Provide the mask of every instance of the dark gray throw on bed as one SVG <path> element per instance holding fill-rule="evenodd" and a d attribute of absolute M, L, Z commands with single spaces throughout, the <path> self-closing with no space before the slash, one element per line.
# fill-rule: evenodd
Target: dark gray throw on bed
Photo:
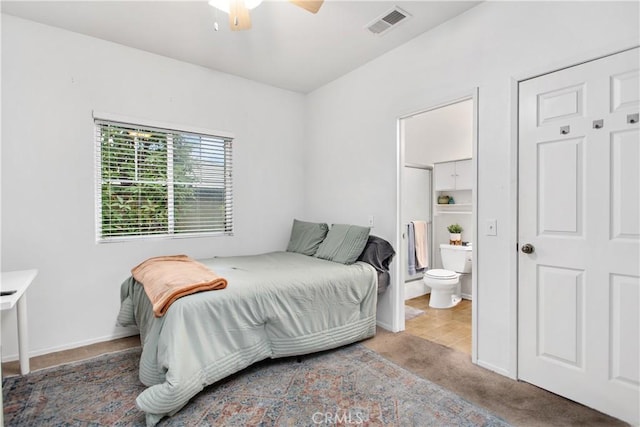
<path fill-rule="evenodd" d="M 395 254 L 395 252 L 391 244 L 387 241 L 379 237 L 370 234 L 368 241 L 364 250 L 358 259 L 371 265 L 376 269 L 378 277 L 378 294 L 383 293 L 388 287 L 390 282 L 389 265 Z"/>

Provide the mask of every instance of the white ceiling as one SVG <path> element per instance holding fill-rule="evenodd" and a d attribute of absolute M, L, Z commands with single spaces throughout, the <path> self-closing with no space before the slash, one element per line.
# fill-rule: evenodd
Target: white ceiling
<path fill-rule="evenodd" d="M 227 15 L 209 6 L 206 1 L 3 1 L 1 3 L 1 12 L 58 27 L 261 82 L 281 88 L 307 93 L 357 68 L 363 64 L 476 5 L 479 1 L 352 1 L 326 0 L 318 14 L 314 15 L 286 1 L 266 1 L 251 12 L 252 30 L 232 32 L 229 28 Z M 372 34 L 365 27 L 391 10 L 394 6 L 398 6 L 413 16 L 381 36 Z M 219 31 L 213 30 L 216 19 L 219 24 Z"/>

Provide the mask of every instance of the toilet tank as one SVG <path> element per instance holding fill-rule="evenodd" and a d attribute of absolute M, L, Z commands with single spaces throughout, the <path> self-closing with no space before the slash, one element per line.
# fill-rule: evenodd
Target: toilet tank
<path fill-rule="evenodd" d="M 441 244 L 440 246 L 440 250 L 443 267 L 444 269 L 454 271 L 460 273 L 471 273 L 472 269 L 472 247 L 468 246 Z"/>

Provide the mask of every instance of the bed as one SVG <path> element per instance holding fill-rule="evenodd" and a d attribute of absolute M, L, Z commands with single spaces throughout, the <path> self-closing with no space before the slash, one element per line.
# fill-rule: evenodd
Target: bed
<path fill-rule="evenodd" d="M 360 261 L 349 264 L 340 263 L 297 252 L 287 251 L 250 256 L 218 257 L 199 261 L 228 280 L 226 289 L 193 294 L 176 300 L 163 317 L 155 317 L 149 300 L 142 286 L 131 277 L 121 285 L 121 307 L 117 323 L 122 326 L 136 326 L 140 332 L 142 347 L 139 374 L 141 382 L 148 387 L 136 399 L 138 407 L 145 412 L 147 425 L 154 425 L 162 418 L 174 414 L 205 387 L 262 359 L 306 354 L 338 347 L 375 335 L 379 271 L 370 264 Z"/>

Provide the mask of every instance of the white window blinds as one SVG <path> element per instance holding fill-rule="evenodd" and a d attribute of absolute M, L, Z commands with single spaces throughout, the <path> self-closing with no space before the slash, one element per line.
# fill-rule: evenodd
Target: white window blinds
<path fill-rule="evenodd" d="M 97 200 L 96 207 L 98 240 L 117 240 L 125 238 L 152 236 L 184 236 L 207 233 L 231 235 L 233 231 L 232 162 L 232 142 L 231 138 L 95 119 L 96 142 Z"/>

